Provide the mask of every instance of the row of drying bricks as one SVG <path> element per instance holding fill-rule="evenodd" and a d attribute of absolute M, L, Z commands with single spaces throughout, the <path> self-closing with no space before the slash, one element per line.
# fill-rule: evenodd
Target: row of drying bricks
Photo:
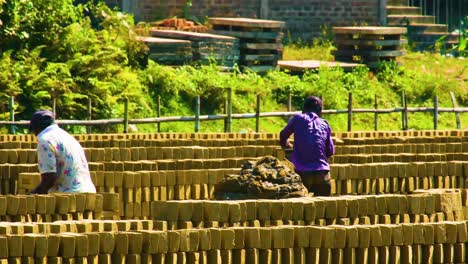
<path fill-rule="evenodd" d="M 170 133 L 132 134 L 80 134 L 74 136 L 80 141 L 95 141 L 118 140 L 136 140 L 140 141 L 153 140 L 195 140 L 199 139 L 204 140 L 230 140 L 237 139 L 244 140 L 253 139 L 257 140 L 268 139 L 276 140 L 280 138 L 278 133 Z M 367 139 L 377 140 L 391 138 L 400 140 L 409 139 L 444 139 L 448 138 L 453 139 L 468 137 L 468 132 L 465 130 L 409 130 L 407 131 L 373 131 L 337 132 L 333 133 L 333 137 L 342 138 L 346 140 L 360 139 L 358 140 Z M 0 135 L 0 142 L 9 141 L 35 142 L 35 137 L 31 134 L 25 134 L 23 135 Z"/>
<path fill-rule="evenodd" d="M 259 157 L 269 155 L 276 156 L 281 149 L 276 145 L 250 145 L 226 147 L 210 147 L 190 146 L 174 147 L 176 146 L 164 147 L 119 147 L 97 148 L 84 148 L 87 160 L 92 162 L 107 161 L 129 161 L 148 160 L 171 159 L 213 159 L 217 158 L 254 157 Z M 375 155 L 382 154 L 397 154 L 401 153 L 414 154 L 431 154 L 435 155 L 446 154 L 462 154 L 468 152 L 468 143 L 450 143 L 446 144 L 413 144 L 350 146 L 336 146 L 336 155 L 346 155 L 369 154 Z M 18 149 L 0 149 L 0 163 L 33 163 L 37 162 L 37 151 L 34 149 Z"/>
<path fill-rule="evenodd" d="M 214 228 L 204 229 L 161 231 L 140 229 L 129 231 L 106 231 L 102 228 L 94 228 L 100 224 L 85 222 L 79 225 L 83 232 L 41 233 L 33 233 L 0 235 L 0 259 L 23 257 L 43 258 L 48 257 L 56 257 L 69 258 L 103 255 L 113 255 L 120 256 L 136 254 L 162 254 L 182 252 L 193 252 L 219 250 L 261 249 L 260 250 L 306 248 L 325 249 L 344 249 L 348 248 L 363 249 L 420 245 L 442 245 L 450 250 L 446 253 L 453 253 L 454 249 L 463 250 L 462 255 L 465 261 L 464 247 L 459 246 L 468 243 L 467 224 L 464 220 L 456 222 L 447 222 L 419 224 L 383 225 L 340 226 L 328 226 L 324 227 L 312 226 L 250 227 Z M 68 226 L 61 229 L 69 228 L 71 224 L 63 223 Z M 46 228 L 46 224 L 41 227 Z"/>
<path fill-rule="evenodd" d="M 153 220 L 172 221 L 182 221 L 201 222 L 199 221 L 234 223 L 259 220 L 277 220 L 310 222 L 319 219 L 353 218 L 366 216 L 403 215 L 413 215 L 422 214 L 433 215 L 440 213 L 463 214 L 463 210 L 468 205 L 467 189 L 457 190 L 418 190 L 415 194 L 407 195 L 371 195 L 327 197 L 310 197 L 275 200 L 250 200 L 228 201 L 201 200 L 161 201 L 146 202 L 151 206 L 151 216 Z M 55 214 L 67 214 L 77 212 L 92 211 L 96 212 L 107 211 L 118 212 L 122 209 L 119 195 L 114 193 L 101 193 L 103 194 L 17 195 L 0 196 L 0 215 Z"/>
<path fill-rule="evenodd" d="M 450 162 L 448 163 L 416 163 L 412 164 L 400 163 L 388 164 L 342 165 L 332 165 L 331 173 L 333 194 L 363 194 L 411 192 L 416 189 L 445 188 L 465 188 L 465 178 L 468 171 L 468 162 Z M 198 169 L 196 170 L 126 171 L 91 171 L 91 177 L 99 192 L 116 192 L 120 194 L 122 201 L 129 202 L 167 200 L 204 199 L 213 198 L 215 185 L 223 179 L 225 175 L 238 174 L 239 169 L 212 169 L 206 170 Z M 20 193 L 33 189 L 40 181 L 40 175 L 36 173 L 19 173 L 18 186 Z M 450 175 L 448 176 L 435 176 L 437 175 Z"/>

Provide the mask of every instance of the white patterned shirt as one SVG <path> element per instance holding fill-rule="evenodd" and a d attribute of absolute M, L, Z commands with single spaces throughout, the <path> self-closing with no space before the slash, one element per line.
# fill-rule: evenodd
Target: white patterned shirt
<path fill-rule="evenodd" d="M 87 162 L 84 151 L 79 143 L 75 138 L 55 124 L 53 124 L 44 129 L 38 136 L 38 143 L 37 147 L 39 170 L 41 174 L 48 173 L 57 173 L 57 178 L 55 184 L 48 192 L 84 192 L 95 193 L 96 189 L 91 179 Z"/>

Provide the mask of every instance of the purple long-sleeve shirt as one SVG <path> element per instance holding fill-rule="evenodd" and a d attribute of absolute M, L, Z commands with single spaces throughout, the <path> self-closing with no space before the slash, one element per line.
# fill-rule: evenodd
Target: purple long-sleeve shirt
<path fill-rule="evenodd" d="M 296 171 L 302 172 L 311 171 L 329 171 L 330 169 L 327 158 L 332 156 L 334 153 L 334 146 L 331 135 L 331 129 L 328 123 L 313 112 L 309 112 L 295 115 L 280 133 L 280 143 L 282 147 L 287 147 L 287 141 L 291 134 L 294 134 L 294 141 L 293 152 L 291 156 L 291 162 L 295 165 Z"/>

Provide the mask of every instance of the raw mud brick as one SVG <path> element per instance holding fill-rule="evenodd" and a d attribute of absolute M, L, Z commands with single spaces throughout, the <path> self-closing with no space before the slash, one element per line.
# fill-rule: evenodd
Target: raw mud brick
<path fill-rule="evenodd" d="M 7 210 L 7 198 L 4 196 L 0 196 L 0 216 L 2 216 L 6 214 Z M 1 178 L 0 180 L 1 182 Z"/>
<path fill-rule="evenodd" d="M 266 228 L 260 228 L 260 239 L 261 237 L 260 244 L 260 249 L 271 249 L 272 239 L 272 232 L 271 228 L 264 227 Z"/>
<path fill-rule="evenodd" d="M 88 246 L 87 244 L 88 250 L 88 255 L 92 256 L 93 255 L 98 255 L 100 252 L 100 235 L 97 233 L 87 232 L 89 233 L 83 234 L 87 236 L 87 240 Z"/>
<path fill-rule="evenodd" d="M 20 202 L 20 198 L 14 195 L 6 195 L 6 204 L 7 202 L 6 214 L 11 215 L 17 215 L 19 207 Z"/>
<path fill-rule="evenodd" d="M 310 247 L 315 248 L 319 248 L 323 246 L 322 243 L 323 237 L 326 235 L 322 233 L 323 229 L 319 227 L 311 226 L 307 226 L 307 227 L 309 230 L 309 243 Z"/>
<path fill-rule="evenodd" d="M 229 221 L 230 207 L 229 207 L 227 202 L 221 202 L 219 206 L 219 222 L 228 223 Z"/>
<path fill-rule="evenodd" d="M 128 254 L 129 250 L 129 238 L 127 233 L 125 232 L 119 232 L 114 234 L 115 241 L 115 245 L 113 253 L 115 254 L 124 255 Z"/>
<path fill-rule="evenodd" d="M 69 234 L 72 235 L 75 237 L 75 256 L 78 257 L 84 257 L 88 256 L 88 240 L 87 242 L 88 237 L 86 235 L 76 234 Z"/>
<path fill-rule="evenodd" d="M 426 245 L 430 245 L 434 244 L 435 239 L 435 234 L 434 225 L 430 223 L 431 224 L 422 224 L 424 232 L 424 244 Z"/>
<path fill-rule="evenodd" d="M 64 258 L 73 258 L 75 255 L 75 242 L 76 244 L 75 236 L 71 235 L 61 234 L 60 237 L 60 242 L 59 255 Z"/>
<path fill-rule="evenodd" d="M 313 201 L 312 199 L 314 206 L 315 204 L 315 219 L 321 219 L 325 218 L 325 203 L 323 200 L 315 199 Z M 307 213 L 306 212 L 306 221 L 308 217 Z M 307 210 L 310 210 L 308 207 Z M 306 211 L 306 208 L 305 209 Z"/>
<path fill-rule="evenodd" d="M 434 229 L 434 239 L 435 243 L 441 244 L 446 242 L 446 235 L 445 224 L 441 223 L 436 223 L 433 225 Z"/>
<path fill-rule="evenodd" d="M 219 221 L 220 217 L 219 215 L 220 213 L 220 209 L 221 203 L 220 203 L 216 201 L 203 201 L 203 208 L 205 221 Z"/>
<path fill-rule="evenodd" d="M 353 226 L 343 226 L 343 227 L 345 230 L 345 246 L 348 247 L 355 248 L 359 246 L 359 232 L 357 227 Z"/>
<path fill-rule="evenodd" d="M 106 211 L 119 211 L 119 194 L 115 193 L 101 193 L 101 194 L 103 198 L 103 210 Z"/>
<path fill-rule="evenodd" d="M 355 198 L 355 196 L 343 196 L 343 197 L 342 201 L 338 200 L 338 216 L 342 218 L 347 218 L 347 217 L 351 218 L 358 217 L 359 213 L 359 204 L 358 199 Z M 343 214 L 347 213 L 346 214 L 346 215 Z"/>
<path fill-rule="evenodd" d="M 180 232 L 174 231 L 167 231 L 168 247 L 168 252 L 175 252 L 179 251 L 181 243 L 181 237 Z"/>
<path fill-rule="evenodd" d="M 8 258 L 9 254 L 8 247 L 9 241 L 8 237 L 4 236 L 0 236 L 0 259 L 4 259 Z"/>
<path fill-rule="evenodd" d="M 271 247 L 275 249 L 282 248 L 284 248 L 285 247 L 284 242 L 285 239 L 290 239 L 285 237 L 284 236 L 283 229 L 281 228 L 272 228 L 271 231 L 272 240 L 272 244 Z"/>
<path fill-rule="evenodd" d="M 378 247 L 383 246 L 382 235 L 380 227 L 382 225 L 378 225 L 374 226 L 369 226 L 370 232 L 370 243 L 371 247 Z"/>
<path fill-rule="evenodd" d="M 382 242 L 383 246 L 390 246 L 392 245 L 392 241 L 393 229 L 392 225 L 379 225 L 379 227 L 382 237 Z"/>
<path fill-rule="evenodd" d="M 293 204 L 291 200 L 287 199 L 289 200 L 284 199 L 283 202 L 283 210 L 282 219 L 285 220 L 292 220 L 293 212 L 292 204 Z"/>
<path fill-rule="evenodd" d="M 252 221 L 257 219 L 257 201 L 255 200 L 247 200 L 245 201 L 246 207 L 246 221 Z"/>
<path fill-rule="evenodd" d="M 342 249 L 346 247 L 347 237 L 347 230 L 345 227 L 337 225 L 333 225 L 329 227 L 331 227 L 334 229 L 335 233 L 335 242 L 333 248 L 338 248 Z"/>
<path fill-rule="evenodd" d="M 244 249 L 245 247 L 245 232 L 244 228 L 240 227 L 233 227 L 232 229 L 234 232 L 234 248 L 232 249 Z M 201 231 L 200 234 L 201 236 Z"/>
<path fill-rule="evenodd" d="M 370 246 L 371 240 L 371 228 L 368 226 L 360 226 L 359 225 L 358 230 L 359 236 L 358 234 L 359 239 L 359 243 L 358 247 L 361 248 L 367 248 Z"/>
<path fill-rule="evenodd" d="M 324 197 L 319 198 L 324 201 L 325 209 L 325 218 L 328 219 L 333 219 L 337 218 L 338 214 L 338 211 L 337 202 L 336 198 L 328 197 L 330 198 Z"/>
<path fill-rule="evenodd" d="M 86 199 L 85 210 L 90 211 L 94 211 L 96 202 L 96 194 L 92 193 L 86 193 Z"/>
<path fill-rule="evenodd" d="M 200 229 L 199 231 L 198 229 L 199 235 L 199 251 L 207 251 L 211 249 L 210 236 L 209 230 L 207 229 Z"/>
<path fill-rule="evenodd" d="M 129 244 L 129 248 L 128 250 L 129 254 L 140 254 L 144 251 L 142 250 L 143 246 L 143 236 L 141 233 L 135 232 L 126 232 L 128 236 Z"/>
<path fill-rule="evenodd" d="M 268 219 L 274 220 L 278 220 L 282 219 L 283 208 L 283 204 L 282 200 L 270 200 L 266 201 L 261 201 L 258 205 L 260 211 L 259 211 L 258 215 L 262 217 L 260 220 L 270 220 Z M 268 211 L 270 212 L 268 217 Z M 267 205 L 264 203 L 268 203 Z"/>
<path fill-rule="evenodd" d="M 69 212 L 70 206 L 70 196 L 66 195 L 60 195 L 54 194 L 55 198 L 56 198 L 55 209 L 55 213 L 60 214 L 66 214 Z"/>
<path fill-rule="evenodd" d="M 302 199 L 298 198 L 299 199 L 291 199 L 292 203 L 292 220 L 296 221 L 300 220 L 304 220 L 304 205 Z"/>
<path fill-rule="evenodd" d="M 47 256 L 50 257 L 55 257 L 59 256 L 59 252 L 61 240 L 61 236 L 57 234 L 49 234 L 51 235 L 47 235 Z"/>
<path fill-rule="evenodd" d="M 221 239 L 221 249 L 226 250 L 231 250 L 235 248 L 235 231 L 232 229 L 220 229 Z"/>
<path fill-rule="evenodd" d="M 342 218 L 344 218 L 348 216 L 348 199 L 341 197 L 337 197 L 339 198 L 334 198 L 336 199 L 337 207 L 337 217 Z"/>
<path fill-rule="evenodd" d="M 100 254 L 112 254 L 114 251 L 115 246 L 116 248 L 114 233 L 106 232 L 99 232 L 99 242 Z"/>
<path fill-rule="evenodd" d="M 457 242 L 464 243 L 468 241 L 468 237 L 467 228 L 466 222 L 462 221 L 456 223 L 457 227 Z"/>
<path fill-rule="evenodd" d="M 258 228 L 246 228 L 245 231 L 245 244 L 246 248 L 254 249 L 256 248 L 260 248 L 262 237 L 261 239 L 260 233 L 260 229 Z"/>
<path fill-rule="evenodd" d="M 258 200 L 256 204 L 257 212 L 257 216 L 258 220 L 270 220 L 271 214 L 271 208 L 272 204 L 270 200 Z"/>
<path fill-rule="evenodd" d="M 376 214 L 381 215 L 386 214 L 388 212 L 387 207 L 387 200 L 385 196 L 379 195 L 380 196 L 376 196 Z"/>
<path fill-rule="evenodd" d="M 297 248 L 305 248 L 309 247 L 309 228 L 308 228 L 304 226 L 296 226 L 294 229 L 294 247 Z"/>
<path fill-rule="evenodd" d="M 29 195 L 27 197 L 26 195 L 26 200 L 27 212 L 25 213 L 30 214 L 35 214 L 36 212 L 36 200 L 35 196 Z"/>
<path fill-rule="evenodd" d="M 335 228 L 331 227 L 323 227 L 322 230 L 322 236 L 321 247 L 324 248 L 330 249 L 335 247 L 336 232 Z"/>

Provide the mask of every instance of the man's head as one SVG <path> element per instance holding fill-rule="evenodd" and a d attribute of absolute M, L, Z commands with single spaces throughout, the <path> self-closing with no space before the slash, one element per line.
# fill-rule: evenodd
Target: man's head
<path fill-rule="evenodd" d="M 309 112 L 313 112 L 317 114 L 319 116 L 321 116 L 322 110 L 322 103 L 321 99 L 315 96 L 311 96 L 307 98 L 304 100 L 303 111 L 304 113 Z"/>
<path fill-rule="evenodd" d="M 55 123 L 54 113 L 48 110 L 40 110 L 36 112 L 35 112 L 31 118 L 29 127 L 30 131 L 37 135 L 43 130 L 47 127 Z"/>

